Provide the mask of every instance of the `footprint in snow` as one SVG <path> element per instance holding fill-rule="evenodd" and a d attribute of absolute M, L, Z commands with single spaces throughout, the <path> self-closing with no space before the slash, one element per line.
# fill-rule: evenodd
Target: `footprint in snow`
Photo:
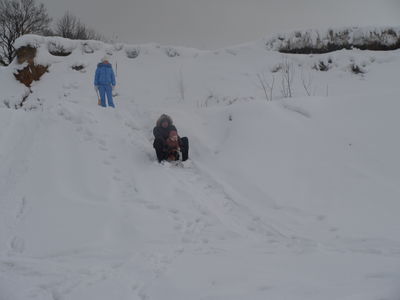
<path fill-rule="evenodd" d="M 179 212 L 179 210 L 177 209 L 172 209 L 174 208 L 168 210 L 168 211 L 173 214 L 178 214 Z"/>
<path fill-rule="evenodd" d="M 114 181 L 116 181 L 120 182 L 122 179 L 121 178 L 117 176 L 114 176 L 112 177 Z"/>
<path fill-rule="evenodd" d="M 160 206 L 156 204 L 152 203 L 147 203 L 146 205 L 146 209 L 147 208 L 151 210 L 156 210 L 160 209 Z"/>
<path fill-rule="evenodd" d="M 98 142 L 101 146 L 106 146 L 107 144 L 105 140 L 99 139 Z"/>
<path fill-rule="evenodd" d="M 181 224 L 177 224 L 174 226 L 174 230 L 179 231 L 181 231 L 183 227 Z"/>

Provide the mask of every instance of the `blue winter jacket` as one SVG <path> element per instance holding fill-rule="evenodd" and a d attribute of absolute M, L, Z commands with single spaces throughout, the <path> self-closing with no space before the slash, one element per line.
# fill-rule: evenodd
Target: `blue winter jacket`
<path fill-rule="evenodd" d="M 110 85 L 115 86 L 116 84 L 115 77 L 111 64 L 101 63 L 99 63 L 97 67 L 95 75 L 94 84 L 95 86 L 104 85 Z"/>

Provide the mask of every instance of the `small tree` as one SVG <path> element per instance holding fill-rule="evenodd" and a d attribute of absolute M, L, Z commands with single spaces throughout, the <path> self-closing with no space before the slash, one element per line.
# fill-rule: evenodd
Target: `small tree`
<path fill-rule="evenodd" d="M 35 0 L 0 0 L 0 61 L 2 61 L 4 65 L 10 64 L 16 55 L 14 45 L 15 40 L 22 35 L 35 33 L 40 34 L 44 33 L 48 29 L 51 19 L 48 15 L 47 10 L 43 4 L 37 5 Z"/>
<path fill-rule="evenodd" d="M 89 28 L 84 24 L 75 16 L 68 12 L 66 12 L 62 18 L 57 21 L 56 26 L 54 33 L 55 35 L 70 39 L 89 40 L 103 40 L 102 36 L 92 29 Z"/>

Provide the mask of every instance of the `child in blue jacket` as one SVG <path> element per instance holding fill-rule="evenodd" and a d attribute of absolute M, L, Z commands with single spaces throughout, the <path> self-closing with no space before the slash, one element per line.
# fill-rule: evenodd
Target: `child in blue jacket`
<path fill-rule="evenodd" d="M 95 75 L 94 82 L 95 87 L 99 92 L 101 100 L 101 106 L 106 107 L 105 95 L 107 95 L 108 105 L 112 107 L 115 107 L 112 96 L 112 91 L 116 85 L 115 76 L 111 65 L 109 62 L 107 57 L 104 57 L 101 63 L 98 64 Z"/>

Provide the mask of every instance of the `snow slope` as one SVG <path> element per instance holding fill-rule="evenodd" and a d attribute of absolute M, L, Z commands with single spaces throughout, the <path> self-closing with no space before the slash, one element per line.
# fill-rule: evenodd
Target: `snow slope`
<path fill-rule="evenodd" d="M 39 49 L 37 63 L 52 64 L 41 81 L 34 83 L 23 109 L 9 109 L 29 91 L 12 78 L 16 65 L 0 69 L 0 249 L 0 300 L 172 299 L 193 300 L 250 299 L 400 299 L 400 222 L 398 217 L 400 193 L 400 143 L 398 137 L 400 101 L 398 79 L 400 52 L 343 51 L 313 56 L 285 55 L 294 68 L 293 98 L 282 100 L 280 71 L 273 73 L 284 60 L 281 54 L 266 50 L 261 42 L 208 52 L 155 45 L 117 45 L 57 39 L 57 43 L 71 50 L 71 56 L 54 57 L 46 51 L 53 40 L 30 36 L 20 40 L 21 45 L 33 41 Z M 182 168 L 157 164 L 152 146 L 152 128 L 161 112 L 172 115 L 181 136 L 189 136 L 191 160 Z M 116 110 L 99 108 L 92 82 L 96 64 L 107 52 L 117 72 Z M 275 76 L 274 101 L 267 101 L 257 79 L 257 74 L 264 74 L 267 80 Z M 310 79 L 312 95 L 308 96 L 303 86 L 304 78 Z M 366 73 L 353 75 L 350 67 L 358 64 Z M 322 62 L 329 66 L 329 71 L 323 72 L 314 68 Z M 139 56 L 133 59 L 126 56 L 133 49 L 139 49 Z M 84 65 L 84 71 L 74 71 L 71 66 Z"/>

